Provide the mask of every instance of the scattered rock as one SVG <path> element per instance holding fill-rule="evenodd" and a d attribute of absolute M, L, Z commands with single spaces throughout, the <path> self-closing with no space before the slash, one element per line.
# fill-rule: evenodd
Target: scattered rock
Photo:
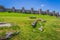
<path fill-rule="evenodd" d="M 35 28 L 37 25 L 37 21 L 35 21 L 32 23 L 32 27 Z"/>
<path fill-rule="evenodd" d="M 40 31 L 44 31 L 44 29 L 42 25 L 39 29 Z"/>
<path fill-rule="evenodd" d="M 8 32 L 10 33 L 6 33 L 6 39 L 11 38 L 11 37 L 13 34 L 13 32 Z"/>
<path fill-rule="evenodd" d="M 0 27 L 11 27 L 12 25 L 10 23 L 0 22 Z"/>
<path fill-rule="evenodd" d="M 19 34 L 21 32 L 9 32 L 5 34 L 7 35 L 6 36 L 0 37 L 0 40 L 7 40 L 14 36 Z"/>
<path fill-rule="evenodd" d="M 40 18 L 39 19 L 35 21 L 32 23 L 32 27 L 35 28 L 37 25 L 38 21 L 45 22 L 47 21 L 45 20 L 44 20 Z M 41 26 L 40 30 L 43 30 L 43 27 Z"/>
<path fill-rule="evenodd" d="M 16 35 L 20 33 L 18 32 L 9 32 L 7 33 L 6 34 L 6 39 L 12 38 L 11 37 Z"/>

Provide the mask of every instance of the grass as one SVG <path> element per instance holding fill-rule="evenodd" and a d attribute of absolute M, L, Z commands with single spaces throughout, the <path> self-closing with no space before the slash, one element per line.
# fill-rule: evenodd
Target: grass
<path fill-rule="evenodd" d="M 60 18 L 56 18 L 55 16 L 44 15 L 36 14 L 32 14 L 18 13 L 12 13 L 4 12 L 0 12 L 0 22 L 8 22 L 14 24 L 12 25 L 16 25 L 17 26 L 13 26 L 9 28 L 0 28 L 0 33 L 3 34 L 6 32 L 13 31 L 20 31 L 20 35 L 19 33 L 18 35 L 11 38 L 10 40 L 60 40 Z M 40 22 L 38 22 L 37 27 L 34 29 L 31 25 L 31 24 L 34 20 L 41 18 L 47 21 L 47 22 L 43 24 L 43 22 L 42 25 L 44 25 L 44 31 L 42 32 L 39 30 L 37 29 L 41 26 L 40 25 L 39 23 L 42 23 Z M 38 18 L 34 19 L 29 19 L 31 18 L 28 18 L 32 16 L 36 16 Z M 33 31 L 34 30 L 36 31 Z"/>

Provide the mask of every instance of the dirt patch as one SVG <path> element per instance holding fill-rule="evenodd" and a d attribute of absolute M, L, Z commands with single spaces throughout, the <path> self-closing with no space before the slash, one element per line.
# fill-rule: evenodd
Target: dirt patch
<path fill-rule="evenodd" d="M 55 30 L 60 32 L 60 28 L 58 28 Z"/>

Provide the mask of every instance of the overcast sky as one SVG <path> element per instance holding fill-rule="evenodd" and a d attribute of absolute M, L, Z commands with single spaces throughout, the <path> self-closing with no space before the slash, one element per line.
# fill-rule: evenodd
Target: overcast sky
<path fill-rule="evenodd" d="M 60 12 L 60 0 L 0 0 L 0 5 L 2 5 L 6 7 L 6 8 L 10 8 L 14 6 L 16 9 L 21 9 L 21 7 L 25 7 L 25 9 L 29 9 L 33 7 L 35 10 L 41 9 L 45 11 L 45 10 L 49 9 L 51 11 L 56 10 L 56 12 Z"/>

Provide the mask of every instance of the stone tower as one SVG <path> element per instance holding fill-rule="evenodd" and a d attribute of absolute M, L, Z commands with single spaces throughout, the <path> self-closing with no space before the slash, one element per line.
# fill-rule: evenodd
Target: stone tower
<path fill-rule="evenodd" d="M 42 14 L 42 9 L 40 9 L 38 10 L 39 14 Z"/>
<path fill-rule="evenodd" d="M 49 10 L 46 10 L 46 14 L 49 15 Z"/>
<path fill-rule="evenodd" d="M 31 13 L 34 13 L 34 9 L 32 7 L 31 9 Z"/>
<path fill-rule="evenodd" d="M 52 12 L 53 16 L 55 16 L 55 11 Z"/>
<path fill-rule="evenodd" d="M 4 6 L 0 5 L 0 12 L 4 12 L 5 10 Z"/>
<path fill-rule="evenodd" d="M 15 7 L 12 7 L 12 12 L 15 12 Z"/>
<path fill-rule="evenodd" d="M 57 18 L 59 16 L 59 12 L 57 12 Z"/>
<path fill-rule="evenodd" d="M 22 7 L 22 13 L 25 13 L 25 9 L 26 8 Z"/>

